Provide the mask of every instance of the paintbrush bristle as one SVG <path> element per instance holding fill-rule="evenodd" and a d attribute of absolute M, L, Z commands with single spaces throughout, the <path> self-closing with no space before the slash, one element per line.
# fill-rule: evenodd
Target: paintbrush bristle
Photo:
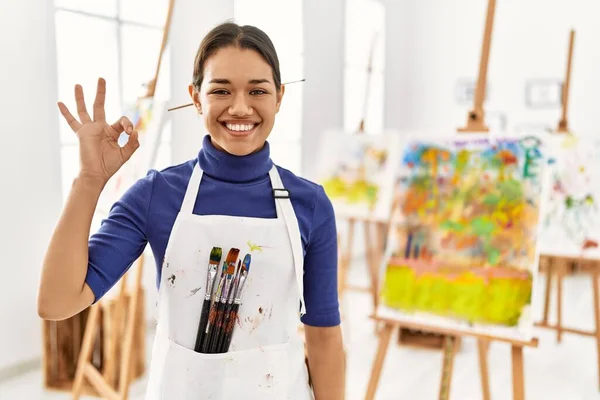
<path fill-rule="evenodd" d="M 230 262 L 235 262 L 239 253 L 239 249 L 233 248 L 229 250 L 226 260 L 224 268 L 226 269 Z"/>
<path fill-rule="evenodd" d="M 227 270 L 227 275 L 231 275 L 232 276 L 235 272 L 235 262 L 231 262 L 228 267 Z"/>
<path fill-rule="evenodd" d="M 213 247 L 210 254 L 210 263 L 213 264 L 219 264 L 220 261 L 222 257 L 222 249 L 219 247 Z"/>
<path fill-rule="evenodd" d="M 250 254 L 246 254 L 246 255 L 244 258 L 243 265 L 243 269 L 247 272 L 249 272 L 251 260 L 251 256 Z"/>

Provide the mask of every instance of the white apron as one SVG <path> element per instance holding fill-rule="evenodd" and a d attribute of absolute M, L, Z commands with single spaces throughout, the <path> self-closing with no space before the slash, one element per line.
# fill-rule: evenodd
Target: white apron
<path fill-rule="evenodd" d="M 303 289 L 303 251 L 298 223 L 289 198 L 275 166 L 269 171 L 277 212 L 277 219 L 223 216 L 219 215 L 201 216 L 192 214 L 203 172 L 196 163 L 181 208 L 174 224 L 165 253 L 158 302 L 158 322 L 145 400 L 198 400 L 203 399 L 312 400 L 314 396 L 308 382 L 303 343 L 298 334 L 299 318 L 304 312 Z M 218 268 L 219 275 L 230 248 L 239 248 L 239 260 L 249 253 L 252 259 L 229 352 L 221 354 L 195 353 L 194 347 L 205 294 L 207 271 L 211 249 L 216 246 L 222 248 L 223 255 Z"/>

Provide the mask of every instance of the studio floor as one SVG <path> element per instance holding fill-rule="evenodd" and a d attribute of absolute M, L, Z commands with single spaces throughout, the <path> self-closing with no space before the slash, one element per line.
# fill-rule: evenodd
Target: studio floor
<path fill-rule="evenodd" d="M 539 348 L 524 350 L 526 399 L 534 400 L 587 400 L 600 399 L 596 355 L 596 346 L 593 338 L 565 334 L 561 344 L 556 343 L 556 336 L 552 331 L 538 330 Z M 376 399 L 380 400 L 425 399 L 437 399 L 440 376 L 441 353 L 437 351 L 398 346 L 394 335 L 384 366 Z M 369 294 L 357 292 L 348 292 L 342 304 L 344 313 L 343 331 L 348 358 L 347 383 L 347 400 L 358 400 L 364 398 L 371 368 L 377 346 L 373 324 L 368 318 L 372 310 Z M 451 400 L 474 400 L 482 398 L 481 392 L 476 341 L 466 338 L 456 356 L 451 391 Z M 590 280 L 587 276 L 568 277 L 564 284 L 563 315 L 564 325 L 585 329 L 593 329 L 592 296 Z M 0 400 L 58 400 L 71 398 L 68 393 L 43 391 L 41 370 L 34 370 L 0 384 Z M 512 400 L 512 384 L 510 346 L 493 342 L 489 354 L 489 366 L 491 391 L 493 400 Z M 363 282 L 367 282 L 364 263 L 357 260 L 351 270 L 350 283 L 359 285 Z M 142 400 L 146 383 L 145 378 L 134 382 L 131 388 L 130 400 Z M 537 296 L 543 296 L 544 276 L 539 281 Z M 153 338 L 149 333 L 146 349 L 150 351 Z M 553 311 L 556 303 L 551 304 Z"/>

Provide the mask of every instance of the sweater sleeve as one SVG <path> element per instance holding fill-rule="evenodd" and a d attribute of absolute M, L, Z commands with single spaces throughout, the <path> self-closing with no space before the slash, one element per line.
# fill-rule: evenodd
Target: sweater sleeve
<path fill-rule="evenodd" d="M 142 253 L 147 243 L 147 236 L 146 229 L 148 212 L 153 191 L 154 173 L 152 172 L 145 177 L 134 183 L 112 207 L 107 218 L 103 220 L 98 231 L 90 237 L 88 249 L 88 266 L 86 281 L 94 293 L 96 302 L 112 288 L 139 257 Z"/>
<path fill-rule="evenodd" d="M 322 187 L 319 187 L 314 211 L 312 227 L 304 260 L 304 297 L 306 308 L 306 313 L 302 318 L 302 322 L 307 325 L 325 327 L 340 325 L 340 317 L 337 286 L 337 272 L 338 258 L 336 224 L 334 210 Z"/>

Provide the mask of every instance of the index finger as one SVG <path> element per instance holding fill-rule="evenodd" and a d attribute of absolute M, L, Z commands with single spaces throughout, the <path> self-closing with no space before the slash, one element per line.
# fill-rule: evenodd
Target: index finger
<path fill-rule="evenodd" d="M 103 78 L 99 78 L 98 80 L 96 96 L 93 106 L 93 117 L 94 121 L 105 121 L 105 111 L 104 107 L 105 103 L 106 83 Z"/>
<path fill-rule="evenodd" d="M 118 121 L 111 125 L 111 127 L 114 131 L 117 134 L 121 134 L 119 133 L 125 132 L 128 134 L 132 133 L 134 128 L 133 124 L 127 117 L 123 116 L 118 120 Z"/>
<path fill-rule="evenodd" d="M 74 132 L 77 132 L 81 126 L 81 125 L 73 116 L 68 109 L 64 103 L 60 102 L 58 102 L 58 106 L 61 113 L 64 117 L 66 121 L 71 128 Z"/>

